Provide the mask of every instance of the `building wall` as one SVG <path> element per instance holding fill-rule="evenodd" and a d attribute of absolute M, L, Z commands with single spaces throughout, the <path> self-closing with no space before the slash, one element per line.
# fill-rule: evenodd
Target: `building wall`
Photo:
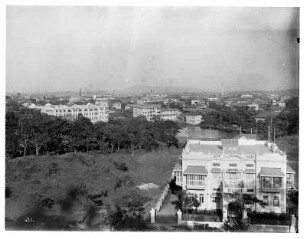
<path fill-rule="evenodd" d="M 100 121 L 107 122 L 109 117 L 109 114 L 108 103 L 104 102 L 96 105 L 92 104 L 83 105 L 61 106 L 54 106 L 48 105 L 44 107 L 41 107 L 41 112 L 46 114 L 64 118 L 70 120 L 76 120 L 79 116 L 79 114 L 81 114 L 85 117 L 89 119 L 93 123 L 99 122 Z"/>
<path fill-rule="evenodd" d="M 200 115 L 186 115 L 186 123 L 188 124 L 197 125 L 201 123 L 202 116 Z"/>
<path fill-rule="evenodd" d="M 144 106 L 133 106 L 133 117 L 144 116 L 145 116 L 148 121 L 152 121 L 154 116 L 159 116 L 161 113 L 161 107 L 159 106 L 147 106 L 147 107 L 143 105 Z"/>
<path fill-rule="evenodd" d="M 204 195 L 204 201 L 199 208 L 209 210 L 227 208 L 229 201 L 226 197 L 211 197 L 223 192 L 223 195 L 237 190 L 242 193 L 254 195 L 262 201 L 266 195 L 268 197 L 269 205 L 265 207 L 261 207 L 258 203 L 253 208 L 258 212 L 265 212 L 286 213 L 286 176 L 282 177 L 282 185 L 281 190 L 271 191 L 266 191 L 262 189 L 261 174 L 262 167 L 273 168 L 280 168 L 282 172 L 286 175 L 286 166 L 287 162 L 285 154 L 279 150 L 270 150 L 271 145 L 265 145 L 265 141 L 260 141 L 241 139 L 240 143 L 248 146 L 252 146 L 256 147 L 257 145 L 267 147 L 265 153 L 253 151 L 253 153 L 246 153 L 240 154 L 235 152 L 218 154 L 210 153 L 192 152 L 189 147 L 189 143 L 202 144 L 200 140 L 190 140 L 183 151 L 182 158 L 182 188 L 198 195 Z M 187 185 L 187 177 L 184 173 L 188 166 L 205 166 L 207 173 L 205 176 L 205 186 L 193 186 Z M 279 206 L 273 206 L 273 200 L 275 196 L 279 198 Z M 230 169 L 239 172 L 232 178 L 232 174 L 226 173 Z M 221 142 L 208 142 L 207 140 L 206 144 L 217 145 L 221 146 Z M 217 168 L 221 172 L 216 172 Z"/>

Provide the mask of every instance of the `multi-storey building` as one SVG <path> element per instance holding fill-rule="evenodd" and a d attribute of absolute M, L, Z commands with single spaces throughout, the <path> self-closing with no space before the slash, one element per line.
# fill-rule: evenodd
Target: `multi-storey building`
<path fill-rule="evenodd" d="M 144 105 L 138 104 L 136 104 L 132 106 L 133 108 L 133 117 L 144 116 L 145 116 L 148 121 L 153 121 L 153 117 L 156 116 L 160 116 L 161 112 L 161 105 L 155 104 L 142 104 Z"/>
<path fill-rule="evenodd" d="M 202 120 L 202 116 L 197 114 L 187 114 L 186 117 L 186 122 L 187 124 L 196 125 L 200 124 Z"/>
<path fill-rule="evenodd" d="M 164 120 L 178 121 L 179 116 L 181 115 L 181 111 L 177 109 L 165 108 L 163 109 L 161 109 L 161 120 L 162 120 L 166 121 Z"/>
<path fill-rule="evenodd" d="M 109 117 L 109 113 L 108 104 L 107 102 L 100 102 L 97 104 L 93 104 L 89 103 L 85 105 L 56 105 L 46 104 L 45 106 L 39 107 L 42 113 L 46 113 L 46 114 L 64 118 L 70 120 L 77 120 L 80 115 L 80 114 L 89 119 L 93 123 L 99 122 L 100 121 L 107 122 Z"/>
<path fill-rule="evenodd" d="M 249 205 L 251 211 L 262 212 L 286 213 L 286 191 L 294 185 L 294 170 L 287 165 L 287 154 L 279 149 L 276 144 L 264 141 L 258 141 L 253 137 L 248 137 L 242 136 L 238 139 L 226 139 L 219 141 L 212 141 L 190 140 L 187 143 L 183 151 L 180 163 L 176 164 L 173 170 L 173 174 L 176 178 L 176 184 L 181 186 L 189 192 L 197 195 L 201 204 L 199 209 L 214 210 L 219 209 L 223 211 L 223 219 L 227 218 L 228 204 L 235 200 L 234 194 L 239 195 L 248 194 L 255 197 L 264 203 L 254 203 Z"/>

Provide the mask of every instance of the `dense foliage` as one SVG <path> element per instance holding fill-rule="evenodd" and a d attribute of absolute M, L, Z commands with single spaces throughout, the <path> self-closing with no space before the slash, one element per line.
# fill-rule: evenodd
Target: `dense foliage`
<path fill-rule="evenodd" d="M 171 121 L 157 122 L 147 122 L 144 117 L 130 118 L 123 120 L 111 120 L 107 123 L 103 122 L 99 122 L 95 124 L 91 123 L 89 119 L 80 115 L 77 121 L 69 121 L 56 117 L 43 114 L 38 111 L 24 108 L 14 105 L 7 108 L 6 117 L 6 155 L 9 157 L 17 157 L 32 154 L 40 155 L 49 153 L 54 154 L 76 151 L 87 152 L 90 150 L 99 150 L 105 153 L 112 153 L 120 151 L 127 151 L 134 154 L 135 150 L 140 149 L 153 150 L 162 145 L 169 146 L 173 145 L 177 146 L 178 142 L 175 137 L 178 131 L 178 124 Z"/>
<path fill-rule="evenodd" d="M 251 109 L 246 106 L 229 107 L 215 103 L 211 103 L 210 107 L 212 110 L 202 115 L 203 121 L 201 124 L 202 127 L 209 127 L 213 126 L 220 127 L 234 127 L 232 126 L 241 127 L 242 133 L 250 133 L 252 128 L 254 134 L 255 133 L 262 139 L 268 139 L 268 129 L 269 125 L 271 126 L 270 131 L 275 130 L 275 137 L 298 134 L 299 128 L 299 102 L 297 97 L 292 97 L 286 101 L 286 106 L 281 113 L 271 120 L 267 119 L 265 122 L 261 121 L 256 122 L 255 117 L 256 119 L 257 112 Z"/>

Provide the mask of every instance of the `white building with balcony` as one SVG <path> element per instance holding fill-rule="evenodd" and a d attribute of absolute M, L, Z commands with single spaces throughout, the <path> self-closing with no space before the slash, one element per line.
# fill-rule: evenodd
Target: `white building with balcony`
<path fill-rule="evenodd" d="M 174 121 L 178 121 L 179 116 L 181 115 L 181 111 L 177 109 L 166 108 L 162 108 L 164 109 L 161 109 L 161 116 L 160 114 L 161 120 L 165 121 L 168 120 Z"/>
<path fill-rule="evenodd" d="M 47 104 L 44 106 L 39 107 L 42 113 L 46 113 L 46 114 L 70 120 L 76 120 L 81 115 L 89 119 L 93 123 L 100 122 L 98 121 L 107 122 L 109 117 L 109 112 L 108 103 L 106 102 L 100 102 L 96 104 L 87 103 L 89 104 L 83 105 L 55 105 Z"/>
<path fill-rule="evenodd" d="M 161 114 L 161 105 L 157 104 L 136 104 L 132 106 L 133 110 L 133 117 L 143 116 L 149 121 L 153 121 L 153 117 L 156 116 L 160 116 Z"/>
<path fill-rule="evenodd" d="M 186 122 L 187 124 L 196 125 L 200 124 L 202 120 L 202 116 L 197 114 L 187 114 L 186 117 Z"/>
<path fill-rule="evenodd" d="M 292 186 L 294 186 L 294 170 L 287 165 L 287 158 L 286 153 L 281 151 L 276 144 L 264 141 L 259 141 L 245 137 L 241 137 L 238 139 L 226 139 L 219 141 L 211 141 L 189 140 L 184 148 L 180 162 L 176 164 L 173 170 L 173 174 L 176 178 L 176 184 L 191 193 L 196 194 L 201 204 L 198 209 L 214 210 L 218 209 L 223 211 L 223 215 L 227 215 L 228 205 L 235 199 L 232 197 L 234 193 L 250 195 L 266 203 L 266 205 L 258 203 L 248 205 L 251 211 L 263 212 L 286 213 L 286 191 Z"/>

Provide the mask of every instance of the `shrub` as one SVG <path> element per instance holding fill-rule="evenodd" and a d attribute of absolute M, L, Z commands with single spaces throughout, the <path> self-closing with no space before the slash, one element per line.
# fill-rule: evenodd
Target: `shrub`
<path fill-rule="evenodd" d="M 41 205 L 42 207 L 46 207 L 50 209 L 52 208 L 55 203 L 55 202 L 53 199 L 49 198 L 44 198 L 46 199 L 42 200 Z"/>
<path fill-rule="evenodd" d="M 5 190 L 5 198 L 10 198 L 12 194 L 12 190 L 8 187 L 6 187 Z"/>
<path fill-rule="evenodd" d="M 123 171 L 128 171 L 128 168 L 125 163 L 123 163 L 115 162 L 114 164 L 117 169 Z"/>
<path fill-rule="evenodd" d="M 117 178 L 116 179 L 114 186 L 114 189 L 116 189 L 122 186 L 122 182 L 123 183 L 121 179 Z"/>

